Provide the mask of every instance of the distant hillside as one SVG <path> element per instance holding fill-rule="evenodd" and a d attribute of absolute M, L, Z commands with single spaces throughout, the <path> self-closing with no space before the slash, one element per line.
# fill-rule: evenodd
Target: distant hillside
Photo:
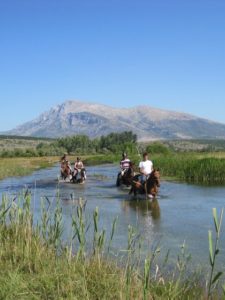
<path fill-rule="evenodd" d="M 77 101 L 69 101 L 57 106 L 42 114 L 36 119 L 21 125 L 16 128 L 4 134 L 13 135 L 52 137 L 50 138 L 68 136 L 79 134 L 84 134 L 94 138 L 102 135 L 106 135 L 112 132 L 132 131 L 138 135 L 139 140 L 174 139 L 225 139 L 225 124 L 215 122 L 188 114 L 158 109 L 147 106 L 139 106 L 132 108 L 115 108 L 103 105 Z"/>

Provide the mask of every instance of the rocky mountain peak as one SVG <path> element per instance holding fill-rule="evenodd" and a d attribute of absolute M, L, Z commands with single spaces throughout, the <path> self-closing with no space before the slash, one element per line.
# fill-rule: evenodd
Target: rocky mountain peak
<path fill-rule="evenodd" d="M 165 110 L 154 108 L 150 106 L 138 106 L 131 108 L 117 108 L 95 103 L 69 100 L 52 108 L 49 111 L 42 114 L 36 119 L 21 125 L 14 129 L 6 133 L 8 134 L 29 136 L 52 137 L 59 137 L 80 134 L 84 134 L 94 138 L 103 135 L 109 134 L 110 132 L 132 131 L 137 134 L 140 140 L 165 139 L 169 139 L 196 138 L 200 139 L 209 138 L 225 138 L 225 125 L 201 118 L 188 114 Z"/>

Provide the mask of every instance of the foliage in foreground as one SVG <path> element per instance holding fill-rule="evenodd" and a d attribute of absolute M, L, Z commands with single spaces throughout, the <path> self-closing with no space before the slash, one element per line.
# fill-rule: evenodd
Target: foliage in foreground
<path fill-rule="evenodd" d="M 122 266 L 113 256 L 111 247 L 116 227 L 116 218 L 113 222 L 111 232 L 107 235 L 105 231 L 99 224 L 99 213 L 97 207 L 90 218 L 85 212 L 85 205 L 82 201 L 77 205 L 76 213 L 71 216 L 71 237 L 66 244 L 63 238 L 63 226 L 62 209 L 59 204 L 54 207 L 55 202 L 51 202 L 47 199 L 46 203 L 42 202 L 42 212 L 41 219 L 38 224 L 34 226 L 34 220 L 31 207 L 31 196 L 28 191 L 20 198 L 9 201 L 8 197 L 3 197 L 0 212 L 0 299 L 206 299 L 205 292 L 196 274 L 191 274 L 186 270 L 189 259 L 185 254 L 184 246 L 175 266 L 164 277 L 163 272 L 156 263 L 156 259 L 159 252 L 159 248 L 148 255 L 144 261 L 139 259 L 140 243 L 139 237 L 133 228 L 129 225 L 128 232 L 128 239 L 126 253 L 122 258 Z M 87 238 L 87 233 L 93 230 L 92 238 Z M 210 286 L 210 297 L 216 297 Z"/>

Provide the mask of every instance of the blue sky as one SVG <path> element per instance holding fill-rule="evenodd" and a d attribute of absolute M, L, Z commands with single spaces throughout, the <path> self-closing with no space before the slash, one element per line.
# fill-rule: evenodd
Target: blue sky
<path fill-rule="evenodd" d="M 7 130 L 33 118 L 55 105 L 70 99 L 86 100 L 116 106 L 129 107 L 141 104 L 146 104 L 156 107 L 191 113 L 225 123 L 225 0 L 219 0 L 94 0 L 0 0 L 0 98 L 1 108 L 0 131 Z"/>

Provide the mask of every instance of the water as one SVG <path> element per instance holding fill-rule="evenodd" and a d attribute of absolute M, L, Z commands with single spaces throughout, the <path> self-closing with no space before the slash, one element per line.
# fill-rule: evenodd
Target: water
<path fill-rule="evenodd" d="M 191 253 L 193 262 L 205 265 L 208 261 L 208 229 L 214 229 L 212 217 L 212 208 L 215 207 L 219 210 L 224 206 L 225 198 L 225 187 L 204 187 L 181 183 L 162 181 L 158 200 L 152 203 L 144 201 L 135 201 L 128 196 L 128 190 L 114 187 L 118 170 L 118 167 L 113 165 L 102 165 L 87 168 L 87 180 L 85 185 L 62 183 L 58 184 L 56 179 L 59 171 L 58 166 L 48 169 L 36 171 L 32 175 L 18 178 L 10 178 L 0 181 L 0 194 L 5 193 L 11 195 L 17 195 L 22 189 L 27 188 L 32 192 L 35 217 L 37 220 L 40 215 L 41 208 L 40 197 L 46 197 L 54 204 L 56 200 L 55 196 L 58 188 L 63 209 L 63 214 L 65 222 L 65 232 L 70 233 L 70 226 L 69 217 L 73 213 L 79 197 L 87 201 L 86 212 L 91 215 L 97 205 L 100 212 L 100 223 L 109 233 L 114 219 L 118 215 L 118 220 L 115 238 L 113 244 L 114 249 L 125 249 L 127 244 L 127 233 L 129 224 L 137 228 L 144 238 L 144 252 L 146 253 L 159 243 L 162 249 L 163 256 L 169 248 L 173 258 L 180 250 L 180 248 L 185 240 L 187 251 Z M 224 266 L 225 258 L 225 252 L 223 249 L 225 245 L 225 234 L 222 234 L 220 260 Z"/>

